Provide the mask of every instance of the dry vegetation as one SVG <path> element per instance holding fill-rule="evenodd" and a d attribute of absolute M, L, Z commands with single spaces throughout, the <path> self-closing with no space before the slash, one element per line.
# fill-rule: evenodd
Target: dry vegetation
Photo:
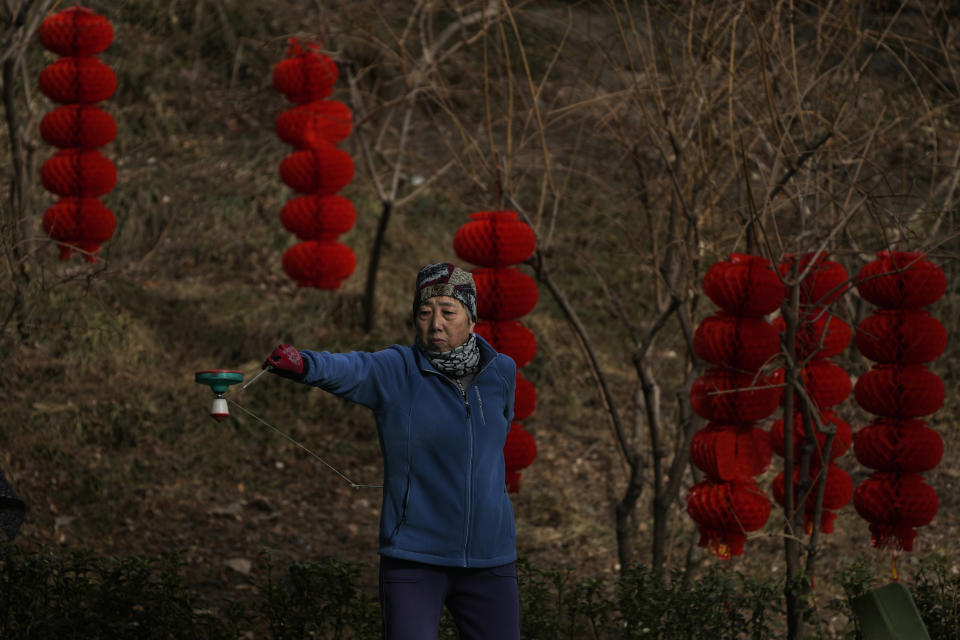
<path fill-rule="evenodd" d="M 452 236 L 472 210 L 515 207 L 539 232 L 541 267 L 583 324 L 610 394 L 604 399 L 567 315 L 545 286 L 536 311 L 523 320 L 538 336 L 539 355 L 523 373 L 536 384 L 541 403 L 527 424 L 541 451 L 515 498 L 520 551 L 538 564 L 573 566 L 585 574 L 614 574 L 624 556 L 615 533 L 614 506 L 635 488 L 633 559 L 650 562 L 654 523 L 647 515 L 657 484 L 668 503 L 664 566 L 701 568 L 718 560 L 691 545 L 694 533 L 681 501 L 692 479 L 684 463 L 668 468 L 695 422 L 685 409 L 684 387 L 695 373 L 683 335 L 713 308 L 697 291 L 705 267 L 735 251 L 766 253 L 775 261 L 787 253 L 826 249 L 854 273 L 880 249 L 926 250 L 948 271 L 949 293 L 933 310 L 953 334 L 958 301 L 956 252 L 960 74 L 960 39 L 950 2 L 807 3 L 803 2 L 247 2 L 240 0 L 113 0 L 88 3 L 113 21 L 117 38 L 102 58 L 118 72 L 121 88 L 105 106 L 117 119 L 120 135 L 107 150 L 120 169 L 119 187 L 106 198 L 120 224 L 95 265 L 58 261 L 38 222 L 51 197 L 42 191 L 35 170 L 51 151 L 37 135 L 37 122 L 51 106 L 33 82 L 51 55 L 31 43 L 8 86 L 20 119 L 30 180 L 22 208 L 3 202 L 5 269 L 0 279 L 0 399 L 0 467 L 31 508 L 16 543 L 29 548 L 52 545 L 118 555 L 183 550 L 196 584 L 217 597 L 243 597 L 269 551 L 283 561 L 328 555 L 372 561 L 380 494 L 350 488 L 329 470 L 243 413 L 219 425 L 205 417 L 209 394 L 192 382 L 198 368 L 236 368 L 252 374 L 277 341 L 330 350 L 371 349 L 410 339 L 407 313 L 412 278 L 418 265 L 453 256 Z M 270 86 L 270 72 L 292 34 L 321 41 L 343 70 L 335 96 L 354 108 L 357 130 L 345 144 L 357 161 L 357 178 L 344 192 L 358 207 L 358 225 L 344 239 L 358 254 L 358 271 L 336 293 L 299 289 L 280 271 L 280 254 L 293 241 L 277 217 L 289 193 L 276 176 L 285 148 L 273 133 L 273 117 L 288 105 Z M 248 388 L 236 401 L 317 451 L 358 482 L 377 482 L 380 464 L 371 416 L 336 399 L 270 378 Z M 941 512 L 900 567 L 931 551 L 952 551 L 960 528 L 956 439 L 956 345 L 933 366 L 946 382 L 949 404 L 931 420 L 948 444 L 944 462 L 926 477 L 941 495 Z M 818 590 L 829 595 L 831 574 L 866 553 L 880 583 L 889 577 L 890 553 L 871 550 L 866 524 L 848 507 L 820 551 Z M 759 573 L 783 570 L 782 516 L 776 515 L 730 568 Z M 375 231 L 383 211 L 391 213 L 379 264 L 372 330 L 364 331 L 364 290 Z M 664 469 L 654 481 L 648 432 L 660 428 Z M 663 407 L 653 420 L 641 384 L 652 379 Z M 868 313 L 853 294 L 839 312 L 851 323 Z M 842 410 L 855 427 L 867 419 L 850 400 Z M 855 376 L 868 365 L 853 352 L 843 359 Z M 866 475 L 850 454 L 841 461 L 857 480 Z M 15 180 L 9 154 L 2 154 L 4 179 Z M 613 424 L 619 424 L 626 453 L 618 446 Z"/>

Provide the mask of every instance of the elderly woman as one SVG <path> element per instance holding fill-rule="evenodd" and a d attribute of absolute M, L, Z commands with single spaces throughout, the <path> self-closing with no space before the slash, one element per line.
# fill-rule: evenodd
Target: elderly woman
<path fill-rule="evenodd" d="M 412 346 L 395 345 L 379 351 L 336 354 L 278 346 L 264 363 L 273 373 L 312 385 L 370 408 L 375 414 L 384 462 L 384 484 L 379 533 L 380 589 L 384 638 L 436 638 L 443 605 L 448 606 L 462 638 L 500 640 L 519 638 L 519 607 L 513 510 L 505 486 L 503 448 L 513 415 L 516 364 L 472 332 L 476 321 L 476 291 L 472 274 L 445 262 L 424 267 L 418 274 L 412 307 L 416 335 Z"/>

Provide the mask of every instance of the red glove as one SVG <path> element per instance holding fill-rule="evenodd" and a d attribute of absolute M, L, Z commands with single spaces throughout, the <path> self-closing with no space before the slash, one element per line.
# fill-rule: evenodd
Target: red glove
<path fill-rule="evenodd" d="M 277 346 L 264 363 L 262 368 L 270 368 L 271 372 L 286 378 L 301 381 L 306 375 L 306 364 L 298 350 L 294 347 L 289 345 L 282 344 Z"/>

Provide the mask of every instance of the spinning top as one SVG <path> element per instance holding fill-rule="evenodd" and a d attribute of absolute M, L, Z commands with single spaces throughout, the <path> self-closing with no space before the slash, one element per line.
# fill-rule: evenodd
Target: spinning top
<path fill-rule="evenodd" d="M 243 378 L 242 372 L 233 370 L 207 370 L 196 372 L 195 379 L 197 383 L 209 386 L 215 395 L 210 410 L 211 417 L 219 422 L 229 416 L 228 402 L 224 396 L 229 386 L 242 382 Z"/>

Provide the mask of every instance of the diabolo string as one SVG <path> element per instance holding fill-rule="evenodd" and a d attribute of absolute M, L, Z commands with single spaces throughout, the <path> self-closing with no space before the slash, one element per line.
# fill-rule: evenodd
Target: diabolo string
<path fill-rule="evenodd" d="M 220 396 L 225 398 L 227 402 L 239 409 L 252 418 L 281 436 L 291 443 L 295 445 L 317 460 L 340 477 L 353 489 L 375 489 L 382 488 L 382 485 L 366 484 L 359 484 L 355 482 L 328 462 L 322 457 L 306 446 L 282 430 L 277 428 L 235 401 L 231 398 L 227 397 L 231 394 L 227 391 Z M 265 373 L 273 367 L 267 367 L 245 384 L 239 388 L 238 392 L 243 391 Z"/>

